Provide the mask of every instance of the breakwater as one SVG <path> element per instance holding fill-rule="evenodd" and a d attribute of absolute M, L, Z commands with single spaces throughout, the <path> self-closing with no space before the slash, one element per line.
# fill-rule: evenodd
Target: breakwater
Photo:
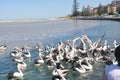
<path fill-rule="evenodd" d="M 120 17 L 100 17 L 102 16 L 97 17 L 87 16 L 85 17 L 74 17 L 71 19 L 80 20 L 109 20 L 116 21 L 120 21 Z"/>

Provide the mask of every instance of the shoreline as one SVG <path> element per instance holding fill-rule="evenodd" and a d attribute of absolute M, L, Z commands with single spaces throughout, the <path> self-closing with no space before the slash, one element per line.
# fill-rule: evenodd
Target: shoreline
<path fill-rule="evenodd" d="M 95 17 L 87 16 L 85 17 L 74 17 L 70 19 L 70 18 L 63 17 L 61 18 L 57 18 L 43 19 L 30 19 L 16 20 L 0 20 L 0 23 L 4 23 L 15 22 L 40 22 L 51 21 L 64 20 L 107 20 L 116 21 L 120 21 L 120 17 L 109 17 L 111 18 L 107 17 Z"/>
<path fill-rule="evenodd" d="M 27 19 L 23 20 L 25 19 L 21 20 L 0 20 L 0 24 L 1 23 L 14 22 L 40 22 L 49 21 L 62 20 L 69 20 L 66 18 L 52 18 L 48 19 L 33 19 L 29 20 L 31 19 Z"/>

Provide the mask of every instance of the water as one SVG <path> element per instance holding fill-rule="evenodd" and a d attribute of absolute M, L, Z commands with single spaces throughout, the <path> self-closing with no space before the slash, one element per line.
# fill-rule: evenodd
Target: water
<path fill-rule="evenodd" d="M 85 32 L 92 41 L 95 41 L 99 39 L 104 33 L 106 34 L 104 40 L 106 39 L 110 45 L 112 47 L 114 39 L 116 39 L 119 43 L 120 41 L 120 35 L 119 37 L 120 31 L 120 26 L 119 28 L 120 22 L 112 21 L 90 21 L 92 20 L 70 21 L 64 20 L 62 21 L 54 21 L 36 22 L 18 22 L 4 23 L 0 23 L 0 45 L 4 44 L 8 47 L 6 51 L 2 52 L 0 52 L 0 80 L 7 80 L 7 74 L 12 71 L 17 71 L 16 69 L 16 65 L 15 65 L 10 57 L 9 53 L 13 50 L 15 46 L 20 47 L 24 45 L 24 44 L 26 45 L 34 48 L 38 41 L 40 41 L 42 42 L 44 46 L 49 45 L 49 46 L 53 45 L 57 45 L 58 42 L 62 40 L 63 41 L 65 41 L 69 39 L 72 39 L 79 36 L 81 37 L 82 33 Z M 23 72 L 24 74 L 24 80 L 51 80 L 51 74 L 52 70 L 50 70 L 44 65 L 40 67 L 39 68 L 34 66 L 33 63 L 34 59 L 38 58 L 37 52 L 36 50 L 32 50 L 30 51 L 32 56 L 30 59 L 26 59 L 25 61 L 27 64 L 27 69 Z M 104 68 L 104 64 L 100 63 L 95 63 L 97 64 L 93 64 L 94 69 L 92 70 L 94 71 L 89 72 L 86 74 L 81 74 L 70 71 L 67 76 L 66 75 L 67 80 L 101 80 L 103 75 Z M 103 40 L 102 43 L 104 42 Z"/>

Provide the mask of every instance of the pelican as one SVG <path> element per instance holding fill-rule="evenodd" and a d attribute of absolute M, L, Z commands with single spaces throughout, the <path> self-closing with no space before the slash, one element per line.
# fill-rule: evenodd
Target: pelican
<path fill-rule="evenodd" d="M 16 62 L 23 62 L 23 60 L 22 53 L 20 52 L 18 57 L 16 58 L 17 57 L 13 57 L 13 60 Z"/>
<path fill-rule="evenodd" d="M 71 47 L 68 45 L 66 45 L 65 49 L 65 53 L 67 53 L 71 51 Z"/>
<path fill-rule="evenodd" d="M 54 49 L 54 48 L 53 46 L 50 50 L 50 54 L 46 56 L 47 60 L 46 61 L 47 67 L 51 69 L 52 68 L 54 67 L 54 62 L 52 53 Z"/>
<path fill-rule="evenodd" d="M 77 66 L 73 68 L 75 69 L 74 70 L 80 73 L 86 73 L 85 67 L 84 69 L 82 66 Z"/>
<path fill-rule="evenodd" d="M 59 77 L 57 76 L 61 77 L 59 76 L 63 77 L 67 74 L 68 70 L 69 69 L 64 69 L 64 67 L 59 63 L 54 63 L 54 69 L 52 73 L 55 78 L 55 76 Z"/>
<path fill-rule="evenodd" d="M 57 64 L 56 62 L 56 68 L 58 69 L 62 69 L 63 71 L 64 67 L 62 64 L 61 65 L 59 61 Z"/>
<path fill-rule="evenodd" d="M 50 59 L 46 61 L 47 67 L 50 69 L 54 68 L 54 64 L 53 60 Z"/>
<path fill-rule="evenodd" d="M 88 49 L 87 51 L 87 47 L 84 40 L 81 38 L 80 38 L 82 42 L 83 46 L 83 51 L 82 49 L 78 49 L 78 50 L 81 54 L 85 56 L 89 56 L 87 53 Z"/>
<path fill-rule="evenodd" d="M 87 70 L 92 70 L 93 68 L 93 67 L 88 61 L 89 59 L 87 57 L 85 58 L 84 59 L 81 63 L 82 67 L 83 67 Z"/>
<path fill-rule="evenodd" d="M 17 64 L 20 68 L 20 70 L 25 70 L 27 68 L 27 64 L 23 61 L 22 62 L 18 62 Z"/>
<path fill-rule="evenodd" d="M 22 71 L 21 70 L 19 65 L 17 65 L 17 68 L 18 72 L 12 72 L 8 73 L 8 77 L 7 75 L 8 79 L 19 78 L 17 79 L 22 79 L 24 75 Z"/>
<path fill-rule="evenodd" d="M 72 67 L 74 68 L 73 69 L 78 72 L 81 73 L 86 73 L 86 69 L 83 67 L 81 63 L 82 63 L 82 60 L 78 60 L 77 63 L 77 65 Z"/>
<path fill-rule="evenodd" d="M 52 80 L 66 80 L 63 76 L 57 75 L 53 76 L 52 75 Z"/>
<path fill-rule="evenodd" d="M 96 51 L 99 46 L 105 35 L 105 33 L 97 40 L 99 41 L 97 41 L 93 43 L 92 44 L 89 40 L 88 42 L 91 48 L 88 50 L 91 51 L 93 54 L 95 49 Z"/>
<path fill-rule="evenodd" d="M 57 57 L 59 60 L 63 60 L 63 56 L 65 52 L 64 49 L 64 43 L 63 42 L 59 42 L 58 45 L 58 53 Z"/>
<path fill-rule="evenodd" d="M 94 43 L 88 38 L 88 36 L 84 33 L 82 34 L 82 38 L 86 43 L 87 41 L 90 45 Z"/>
<path fill-rule="evenodd" d="M 71 47 L 74 47 L 75 44 L 78 39 L 80 39 L 80 37 L 78 37 L 72 40 L 67 40 L 67 44 Z"/>
<path fill-rule="evenodd" d="M 62 55 L 60 54 L 59 54 L 55 56 L 56 58 L 55 62 L 59 62 L 64 59 Z"/>
<path fill-rule="evenodd" d="M 103 51 L 105 54 L 110 53 L 110 49 L 111 50 L 109 45 L 108 44 L 106 39 L 103 47 Z"/>
<path fill-rule="evenodd" d="M 44 62 L 39 59 L 35 59 L 34 61 L 34 65 L 37 66 L 41 66 Z"/>
<path fill-rule="evenodd" d="M 43 48 L 42 45 L 42 43 L 40 42 L 38 42 L 36 47 L 38 50 L 38 52 L 41 52 Z"/>
<path fill-rule="evenodd" d="M 67 75 L 68 70 L 67 69 L 61 70 L 61 69 L 55 69 L 55 70 L 54 69 L 52 73 L 53 75 L 59 75 L 59 73 L 64 76 Z M 58 72 L 60 72 L 58 73 Z"/>
<path fill-rule="evenodd" d="M 44 62 L 43 58 L 42 57 L 41 52 L 39 52 L 39 58 L 41 59 L 36 59 L 34 60 L 34 64 L 35 66 L 39 66 L 43 64 Z"/>
<path fill-rule="evenodd" d="M 23 58 L 13 58 L 13 61 L 18 62 L 22 62 L 23 60 Z"/>
<path fill-rule="evenodd" d="M 14 58 L 19 58 L 22 53 L 21 54 L 22 50 L 23 49 L 16 47 L 15 46 L 15 50 L 11 52 L 10 51 L 10 55 Z"/>
<path fill-rule="evenodd" d="M 119 45 L 115 39 L 113 43 L 114 47 L 115 48 L 119 46 Z"/>
<path fill-rule="evenodd" d="M 53 70 L 53 75 L 52 80 L 66 80 L 62 73 L 57 69 L 55 70 Z"/>
<path fill-rule="evenodd" d="M 67 63 L 68 62 L 74 59 L 75 56 L 77 56 L 76 51 L 77 50 L 73 47 L 68 46 L 70 45 L 66 45 L 65 50 L 65 54 L 64 59 Z"/>
<path fill-rule="evenodd" d="M 76 53 L 77 51 L 75 47 L 75 42 L 79 39 L 81 38 L 79 37 L 76 38 L 72 40 L 67 40 L 67 44 L 65 48 L 66 58 L 69 58 L 67 59 L 71 60 L 76 56 L 78 55 Z"/>
<path fill-rule="evenodd" d="M 59 42 L 58 45 L 58 49 L 59 55 L 64 55 L 65 51 L 64 52 L 64 47 L 65 47 L 63 42 Z"/>
<path fill-rule="evenodd" d="M 10 52 L 10 55 L 14 58 L 19 58 L 19 57 L 21 53 L 17 51 L 14 51 Z"/>
<path fill-rule="evenodd" d="M 0 51 L 5 51 L 7 48 L 7 46 L 3 45 L 0 46 Z"/>
<path fill-rule="evenodd" d="M 28 49 L 24 49 L 26 50 L 21 53 L 23 53 L 22 56 L 24 56 L 26 58 L 30 58 L 31 56 L 30 51 Z"/>

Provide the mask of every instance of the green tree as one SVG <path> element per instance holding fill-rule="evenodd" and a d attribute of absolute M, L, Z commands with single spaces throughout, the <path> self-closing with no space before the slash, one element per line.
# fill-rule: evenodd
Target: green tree
<path fill-rule="evenodd" d="M 85 12 L 85 7 L 83 6 L 82 10 L 80 15 L 83 16 L 84 16 Z"/>
<path fill-rule="evenodd" d="M 77 0 L 74 0 L 73 3 L 73 7 L 72 14 L 73 18 L 75 16 L 76 17 L 80 14 L 78 10 L 79 8 L 78 9 L 78 4 Z"/>
<path fill-rule="evenodd" d="M 106 13 L 105 8 L 105 6 L 103 6 L 100 4 L 99 3 L 98 12 L 98 13 L 96 14 L 101 15 Z"/>
<path fill-rule="evenodd" d="M 89 5 L 86 9 L 83 5 L 83 7 L 80 15 L 83 16 L 92 16 L 93 14 L 94 13 L 90 12 Z"/>

